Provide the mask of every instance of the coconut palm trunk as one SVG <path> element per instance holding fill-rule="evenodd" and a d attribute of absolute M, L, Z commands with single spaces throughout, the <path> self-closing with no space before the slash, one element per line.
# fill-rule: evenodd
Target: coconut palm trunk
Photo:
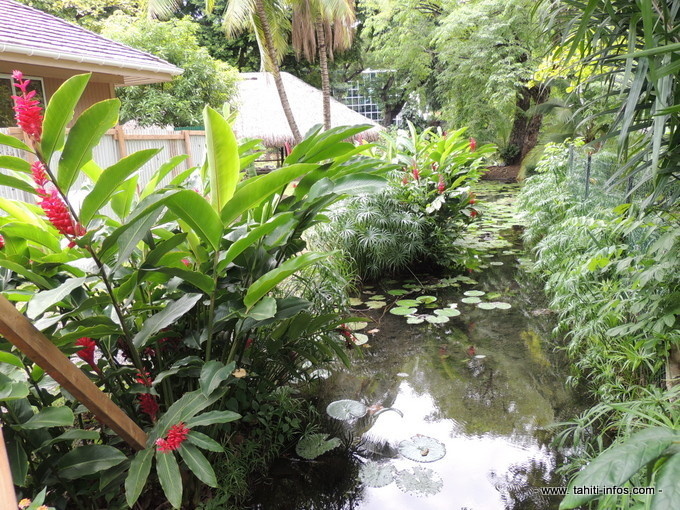
<path fill-rule="evenodd" d="M 330 81 L 328 67 L 328 53 L 324 27 L 321 22 L 314 23 L 317 37 L 318 50 L 322 84 L 323 108 L 323 113 L 324 129 L 327 130 L 331 128 L 330 88 Z"/>
<path fill-rule="evenodd" d="M 293 135 L 295 143 L 299 143 L 302 139 L 291 109 L 280 73 L 280 69 L 276 58 L 273 39 L 269 23 L 266 14 L 263 0 L 255 0 L 255 4 L 256 12 L 261 24 L 263 34 L 265 39 L 266 51 L 271 71 L 274 77 L 275 83 L 283 110 Z"/>

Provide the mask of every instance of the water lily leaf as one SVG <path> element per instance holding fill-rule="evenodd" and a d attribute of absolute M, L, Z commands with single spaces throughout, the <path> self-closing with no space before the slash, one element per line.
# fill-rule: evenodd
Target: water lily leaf
<path fill-rule="evenodd" d="M 445 309 L 440 309 L 434 310 L 434 314 L 439 316 L 452 317 L 460 316 L 462 314 L 461 313 L 458 309 L 454 308 L 443 308 Z"/>
<path fill-rule="evenodd" d="M 351 330 L 356 331 L 364 329 L 369 324 L 366 322 L 348 322 L 347 324 L 346 322 L 346 327 Z"/>
<path fill-rule="evenodd" d="M 365 302 L 358 298 L 354 298 L 354 297 L 349 299 L 349 305 L 352 306 L 359 306 L 363 304 Z"/>
<path fill-rule="evenodd" d="M 388 304 L 384 301 L 368 301 L 367 303 L 366 301 L 366 306 L 370 309 L 377 309 L 382 308 Z"/>
<path fill-rule="evenodd" d="M 434 296 L 426 295 L 422 296 L 419 296 L 416 300 L 421 303 L 425 304 L 429 304 L 434 302 L 438 299 Z"/>
<path fill-rule="evenodd" d="M 381 294 L 375 294 L 368 299 L 370 300 L 374 300 L 374 301 L 378 300 L 378 301 L 386 299 L 385 298 L 385 296 Z"/>
<path fill-rule="evenodd" d="M 346 421 L 365 416 L 367 412 L 367 408 L 363 403 L 352 400 L 339 400 L 330 403 L 326 409 L 327 414 L 333 418 L 344 421 Z"/>
<path fill-rule="evenodd" d="M 488 263 L 493 266 L 503 266 L 504 264 L 503 262 L 499 261 L 492 261 Z"/>
<path fill-rule="evenodd" d="M 416 308 L 402 307 L 395 307 L 391 309 L 390 308 L 390 313 L 396 315 L 408 315 L 412 314 L 418 310 Z"/>
<path fill-rule="evenodd" d="M 449 322 L 449 317 L 442 315 L 428 315 L 424 317 L 426 321 L 432 324 L 439 324 Z"/>
<path fill-rule="evenodd" d="M 496 307 L 495 303 L 484 302 L 483 303 L 479 303 L 478 302 L 477 307 L 484 310 L 491 310 L 496 308 Z"/>
<path fill-rule="evenodd" d="M 436 439 L 428 436 L 416 435 L 409 439 L 402 441 L 399 445 L 399 453 L 409 459 L 418 462 L 434 462 L 444 457 L 446 453 L 446 449 L 444 444 Z"/>
<path fill-rule="evenodd" d="M 387 293 L 394 296 L 399 296 L 404 295 L 409 293 L 410 292 L 404 289 L 390 289 L 392 290 L 388 290 Z"/>
<path fill-rule="evenodd" d="M 509 303 L 501 302 L 493 302 L 493 303 L 495 306 L 495 308 L 505 310 L 509 309 L 512 307 Z"/>
<path fill-rule="evenodd" d="M 469 290 L 463 293 L 465 294 L 463 295 L 473 297 L 477 297 L 485 295 L 485 293 L 484 291 L 474 290 Z"/>
<path fill-rule="evenodd" d="M 420 305 L 420 304 L 421 303 L 416 300 L 412 299 L 403 299 L 396 301 L 396 305 L 400 306 L 401 307 L 416 307 Z"/>
<path fill-rule="evenodd" d="M 418 466 L 410 470 L 404 470 L 398 471 L 395 480 L 398 486 L 403 492 L 417 496 L 428 496 L 436 494 L 441 491 L 443 485 L 443 481 L 437 473 L 430 469 Z"/>
<path fill-rule="evenodd" d="M 407 317 L 407 324 L 420 324 L 424 322 L 426 320 L 422 318 L 415 316 L 411 316 Z"/>
<path fill-rule="evenodd" d="M 383 283 L 390 285 L 394 284 L 399 283 L 398 281 L 393 279 L 388 279 L 390 280 L 385 280 L 385 282 Z"/>
<path fill-rule="evenodd" d="M 486 294 L 486 299 L 490 300 L 494 300 L 500 297 L 501 297 L 502 294 L 498 292 L 492 292 Z"/>
<path fill-rule="evenodd" d="M 413 291 L 417 291 L 420 290 L 421 287 L 419 285 L 415 284 L 405 284 L 402 286 L 406 289 L 409 289 Z"/>
<path fill-rule="evenodd" d="M 328 439 L 329 435 L 321 433 L 316 433 L 303 436 L 297 444 L 296 447 L 296 453 L 301 457 L 305 459 L 311 460 L 316 458 L 331 450 L 336 448 L 341 445 L 340 439 L 336 438 Z"/>
<path fill-rule="evenodd" d="M 357 345 L 363 345 L 367 343 L 368 341 L 368 336 L 364 334 L 360 333 L 354 333 L 354 344 Z"/>
<path fill-rule="evenodd" d="M 359 472 L 359 477 L 364 486 L 378 488 L 386 486 L 393 482 L 395 477 L 396 471 L 393 465 L 388 463 L 381 463 L 370 461 L 362 465 Z"/>
<path fill-rule="evenodd" d="M 461 302 L 469 304 L 476 304 L 481 302 L 481 299 L 478 297 L 466 297 L 461 299 Z"/>

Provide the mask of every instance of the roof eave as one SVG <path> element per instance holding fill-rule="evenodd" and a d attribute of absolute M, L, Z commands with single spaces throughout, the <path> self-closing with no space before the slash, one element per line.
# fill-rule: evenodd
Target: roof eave
<path fill-rule="evenodd" d="M 123 82 L 119 85 L 137 85 L 169 81 L 175 76 L 182 74 L 183 70 L 170 64 L 146 64 L 135 62 L 116 62 L 109 59 L 72 55 L 67 53 L 59 53 L 2 42 L 0 42 L 0 57 L 4 60 L 25 60 L 26 56 L 34 58 L 32 63 L 54 67 L 57 62 L 59 66 L 81 71 L 89 71 L 122 76 Z"/>

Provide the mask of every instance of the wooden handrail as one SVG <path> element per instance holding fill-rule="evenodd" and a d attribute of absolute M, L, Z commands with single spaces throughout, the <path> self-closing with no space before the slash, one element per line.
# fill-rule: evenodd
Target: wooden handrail
<path fill-rule="evenodd" d="M 6 448 L 2 431 L 2 426 L 0 423 L 0 510 L 17 510 L 18 507 L 14 487 L 13 480 Z"/>
<path fill-rule="evenodd" d="M 0 334 L 6 338 L 24 354 L 39 366 L 78 400 L 100 421 L 111 428 L 126 442 L 136 450 L 140 450 L 146 447 L 147 435 L 134 421 L 105 394 L 43 334 L 4 297 L 0 295 Z"/>

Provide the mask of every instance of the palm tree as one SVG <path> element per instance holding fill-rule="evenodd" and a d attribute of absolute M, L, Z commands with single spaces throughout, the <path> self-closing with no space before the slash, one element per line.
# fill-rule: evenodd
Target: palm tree
<path fill-rule="evenodd" d="M 288 48 L 288 34 L 290 30 L 290 23 L 286 6 L 281 0 L 230 0 L 224 16 L 223 24 L 228 37 L 237 35 L 245 30 L 252 30 L 255 34 L 260 52 L 262 70 L 272 72 L 282 106 L 296 144 L 300 142 L 301 136 L 292 112 L 280 73 L 279 65 Z M 149 0 L 148 8 L 150 15 L 160 16 L 165 15 L 178 7 L 180 0 Z M 214 7 L 214 0 L 205 0 L 206 9 L 209 13 Z"/>
<path fill-rule="evenodd" d="M 292 0 L 293 13 L 292 18 L 292 44 L 299 58 L 301 53 L 308 61 L 313 63 L 318 52 L 322 82 L 324 129 L 330 129 L 331 125 L 330 100 L 330 82 L 328 68 L 328 58 L 332 60 L 334 50 L 345 50 L 351 46 L 354 34 L 355 12 L 354 0 Z"/>

